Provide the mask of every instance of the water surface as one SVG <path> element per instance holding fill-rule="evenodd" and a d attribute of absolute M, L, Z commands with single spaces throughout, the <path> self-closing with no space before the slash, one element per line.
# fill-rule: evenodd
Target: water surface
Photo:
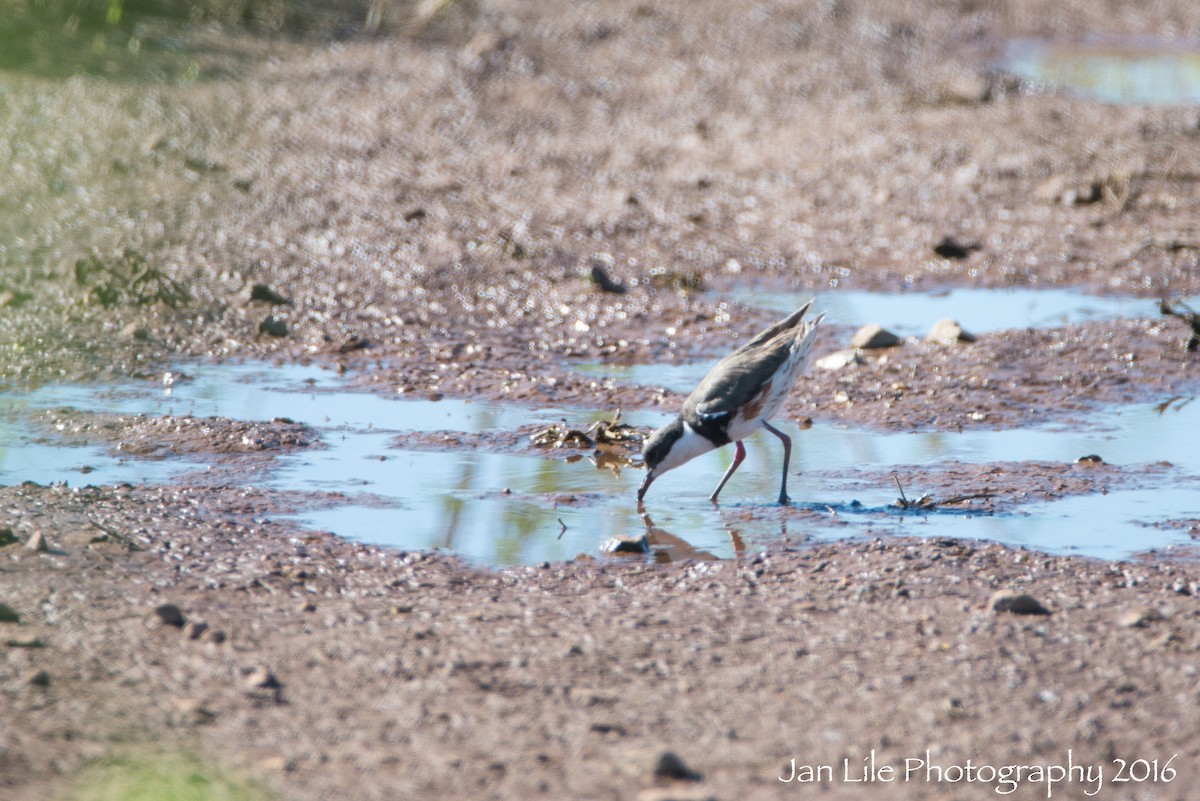
<path fill-rule="evenodd" d="M 122 413 L 217 415 L 252 421 L 284 416 L 315 427 L 328 447 L 282 455 L 250 481 L 271 490 L 344 492 L 346 505 L 295 514 L 304 525 L 361 540 L 405 548 L 444 548 L 481 564 L 503 565 L 565 559 L 580 553 L 597 554 L 606 538 L 645 532 L 647 521 L 635 509 L 634 494 L 643 474 L 639 469 L 597 468 L 583 453 L 553 452 L 550 457 L 485 451 L 464 447 L 432 450 L 427 436 L 405 444 L 406 433 L 440 431 L 479 433 L 561 421 L 580 428 L 606 413 L 591 410 L 545 409 L 458 400 L 415 400 L 343 390 L 336 375 L 316 367 L 212 364 L 181 367 L 167 383 L 127 382 L 115 386 L 55 385 L 0 398 L 0 483 L 68 481 L 71 485 L 173 481 L 190 471 L 217 469 L 202 458 L 151 460 L 114 457 L 101 447 L 64 445 L 33 419 L 39 409 L 63 406 Z M 747 440 L 748 457 L 715 509 L 706 499 L 728 464 L 733 449 L 714 451 L 662 477 L 654 484 L 646 506 L 661 555 L 729 558 L 743 549 L 768 545 L 783 535 L 795 540 L 889 533 L 993 539 L 1048 550 L 1113 558 L 1189 542 L 1181 531 L 1146 524 L 1200 516 L 1200 495 L 1190 477 L 1200 476 L 1200 456 L 1192 433 L 1200 428 L 1200 404 L 1181 397 L 1164 403 L 1122 407 L 1095 415 L 1083 426 L 1000 431 L 896 433 L 821 425 L 803 431 L 781 423 L 795 441 L 789 491 L 798 505 L 820 513 L 785 522 L 768 513 L 778 492 L 782 453 L 777 439 L 760 433 Z M 866 470 L 886 475 L 907 465 L 934 466 L 950 460 L 977 463 L 1037 460 L 1067 463 L 1092 452 L 1119 466 L 1172 462 L 1158 486 L 1021 506 L 1013 514 L 901 513 L 889 507 L 898 494 L 890 479 L 866 490 L 852 481 Z M 654 427 L 669 420 L 667 414 L 627 413 L 627 422 Z M 922 494 L 920 486 L 905 486 L 910 497 Z"/>

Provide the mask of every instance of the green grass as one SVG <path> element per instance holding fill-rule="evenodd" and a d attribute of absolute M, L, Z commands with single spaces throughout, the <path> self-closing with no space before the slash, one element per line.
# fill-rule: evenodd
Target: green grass
<path fill-rule="evenodd" d="M 205 765 L 191 757 L 176 755 L 150 755 L 146 756 L 114 758 L 94 763 L 82 771 L 64 801 L 272 801 L 273 796 L 256 783 L 234 778 L 211 766 Z"/>

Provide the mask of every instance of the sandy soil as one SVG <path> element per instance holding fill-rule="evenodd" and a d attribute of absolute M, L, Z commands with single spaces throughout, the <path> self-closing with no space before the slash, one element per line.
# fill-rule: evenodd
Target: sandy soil
<path fill-rule="evenodd" d="M 287 508 L 287 499 L 234 490 L 194 492 L 167 487 L 103 490 L 21 487 L 1 492 L 9 519 L 54 532 L 55 551 L 40 555 L 13 544 L 4 549 L 4 591 L 22 622 L 4 625 L 4 783 L 7 798 L 40 798 L 83 759 L 146 740 L 170 747 L 194 748 L 272 781 L 288 798 L 503 797 L 631 797 L 655 785 L 654 762 L 669 749 L 705 778 L 698 797 L 774 797 L 800 789 L 778 781 L 793 757 L 803 764 L 860 764 L 874 747 L 881 765 L 933 753 L 943 764 L 1059 764 L 1070 747 L 1077 763 L 1104 764 L 1110 783 L 1118 760 L 1178 758 L 1179 780 L 1152 788 L 1166 797 L 1191 798 L 1188 781 L 1197 761 L 1194 659 L 1200 635 L 1192 592 L 1200 592 L 1200 574 L 1191 563 L 1103 564 L 976 543 L 895 539 L 780 549 L 732 563 L 689 561 L 661 566 L 591 560 L 490 573 L 444 559 L 385 551 L 260 520 L 264 510 Z M 991 593 L 1010 587 L 1032 594 L 1051 614 L 1026 616 L 990 609 Z M 955 788 L 923 780 L 871 787 L 872 798 L 943 798 Z M 152 610 L 164 603 L 177 604 L 187 623 L 208 625 L 201 634 L 161 623 Z M 1100 798 L 1142 798 L 1144 788 L 1109 783 Z M 832 797 L 861 797 L 861 788 L 842 780 L 822 788 Z M 27 683 L 33 670 L 49 672 L 46 688 Z M 281 686 L 261 687 L 265 666 Z M 1046 797 L 1031 785 L 1015 797 Z M 964 797 L 991 795 L 977 786 Z"/>
<path fill-rule="evenodd" d="M 735 284 L 777 291 L 1064 285 L 1138 296 L 1200 293 L 1196 110 L 1191 107 L 1114 107 L 1022 86 L 994 66 L 1011 37 L 1117 35 L 1200 40 L 1200 5 L 1179 0 L 1103 5 L 1084 0 L 921 3 L 516 2 L 455 2 L 427 24 L 404 28 L 398 3 L 377 35 L 201 27 L 172 41 L 187 63 L 167 79 L 5 71 L 0 112 L 1 377 L 13 387 L 118 374 L 156 380 L 174 358 L 270 356 L 335 364 L 363 391 L 458 395 L 607 409 L 674 408 L 679 396 L 607 383 L 570 371 L 571 359 L 671 363 L 719 354 L 773 316 L 726 300 Z M 186 750 L 268 781 L 283 798 L 767 798 L 819 790 L 779 781 L 791 763 L 838 766 L 819 792 L 830 797 L 987 798 L 992 786 L 845 781 L 874 748 L 880 766 L 930 754 L 945 765 L 1094 763 L 1106 769 L 1101 798 L 1200 798 L 1196 660 L 1200 574 L 1194 563 L 1141 559 L 1115 565 L 958 541 L 781 542 L 768 553 L 716 564 L 680 545 L 676 563 L 591 559 L 519 570 L 482 571 L 446 558 L 381 550 L 265 520 L 264 514 L 321 502 L 213 480 L 164 487 L 0 487 L 0 524 L 21 541 L 41 531 L 51 550 L 0 545 L 0 599 L 20 621 L 0 624 L 0 796 L 16 801 L 57 797 L 88 758 L 148 746 Z M 991 428 L 1076 420 L 1105 405 L 1195 392 L 1199 373 L 1180 321 L 1160 318 L 999 332 L 953 347 L 913 343 L 801 380 L 787 415 L 900 429 Z M 107 419 L 75 410 L 47 418 L 49 432 L 139 445 L 151 457 L 203 450 L 260 470 L 277 450 L 318 445 L 314 433 L 284 421 Z M 1035 463 L 996 466 L 1036 496 L 1095 492 L 1153 479 L 1153 472 Z M 1113 783 L 1120 760 L 1172 758 L 1176 781 Z M 986 481 L 986 469 L 949 465 L 916 478 L 926 492 Z M 992 593 L 1012 587 L 1031 594 L 1050 615 L 993 610 Z M 654 763 L 670 749 L 704 780 L 667 782 Z M 962 259 L 940 258 L 932 247 L 946 236 L 981 246 Z M 152 610 L 169 602 L 192 626 L 164 625 Z M 606 292 L 588 279 L 597 264 L 627 291 Z M 827 327 L 817 350 L 842 348 L 850 331 Z M 1095 202 L 1063 203 L 1064 192 L 1096 186 Z M 1029 781 L 1014 797 L 1047 797 L 1047 786 Z M 524 429 L 496 447 L 529 448 Z M 1053 797 L 1083 798 L 1078 782 Z"/>

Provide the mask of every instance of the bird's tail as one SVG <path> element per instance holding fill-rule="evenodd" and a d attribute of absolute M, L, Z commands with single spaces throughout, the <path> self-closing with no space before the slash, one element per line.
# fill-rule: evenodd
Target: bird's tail
<path fill-rule="evenodd" d="M 811 299 L 801 307 L 786 318 L 762 331 L 749 342 L 744 345 L 742 349 L 751 349 L 774 339 L 786 331 L 794 328 L 801 323 L 802 319 L 813 303 Z M 825 315 L 823 314 L 814 321 L 805 325 L 811 327 Z"/>
<path fill-rule="evenodd" d="M 798 327 L 792 340 L 791 349 L 796 355 L 800 371 L 806 369 L 815 339 L 815 330 L 825 317 L 825 311 L 812 319 L 802 322 Z M 804 308 L 807 309 L 808 303 Z"/>

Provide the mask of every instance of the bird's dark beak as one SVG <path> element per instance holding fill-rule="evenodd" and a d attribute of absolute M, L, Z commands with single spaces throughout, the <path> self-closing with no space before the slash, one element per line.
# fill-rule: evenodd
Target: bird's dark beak
<path fill-rule="evenodd" d="M 637 493 L 637 501 L 641 503 L 649 487 L 656 477 L 652 472 L 648 472 Z"/>

